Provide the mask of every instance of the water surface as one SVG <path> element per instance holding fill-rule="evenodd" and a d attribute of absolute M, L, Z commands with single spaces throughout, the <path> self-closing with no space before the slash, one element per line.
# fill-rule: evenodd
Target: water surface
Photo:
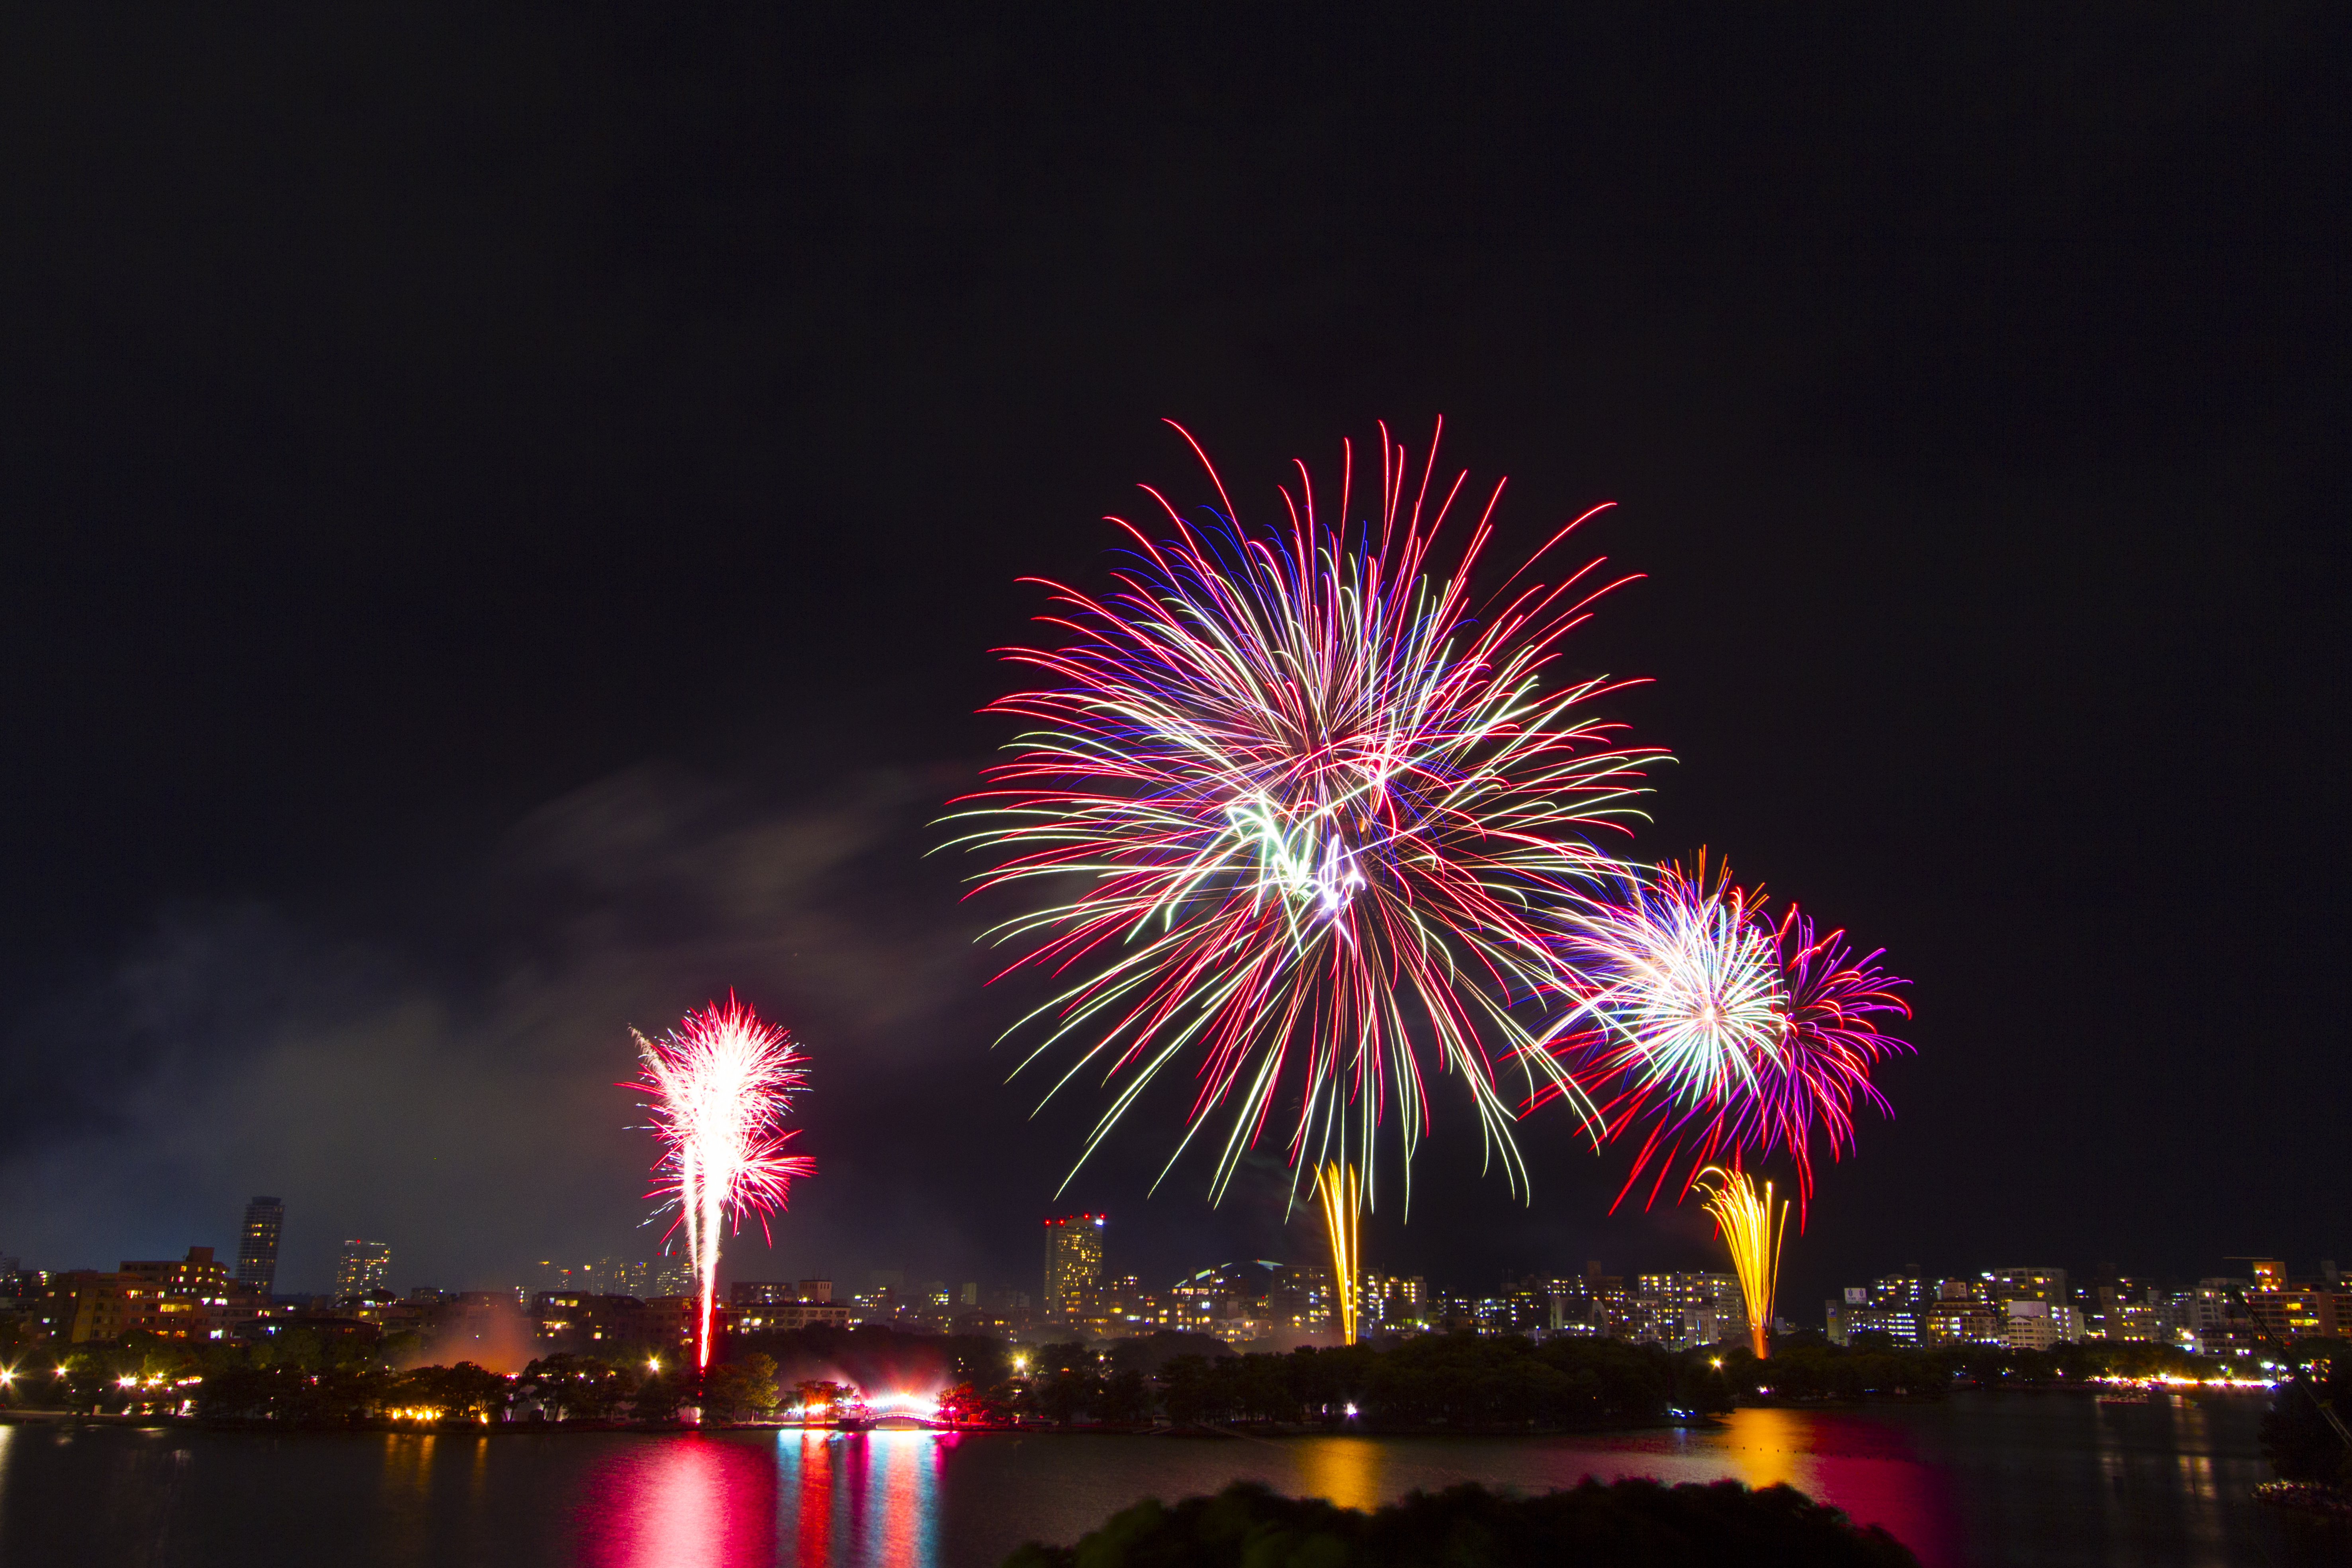
<path fill-rule="evenodd" d="M 1942 1405 L 1739 1412 L 1719 1429 L 1532 1439 L 1317 1437 L 1226 1441 L 1019 1434 L 729 1432 L 709 1434 L 268 1435 L 190 1430 L 0 1426 L 0 1563 L 136 1568 L 991 1568 L 1025 1538 L 1068 1542 L 1138 1498 L 1193 1496 L 1243 1478 L 1358 1507 L 1471 1479 L 1532 1491 L 1623 1475 L 1789 1483 L 1897 1534 L 1932 1568 L 1980 1564 L 2158 1568 L 2352 1563 L 2352 1529 L 2257 1504 L 2259 1395 L 2115 1405 L 2068 1394 L 1959 1395 Z"/>

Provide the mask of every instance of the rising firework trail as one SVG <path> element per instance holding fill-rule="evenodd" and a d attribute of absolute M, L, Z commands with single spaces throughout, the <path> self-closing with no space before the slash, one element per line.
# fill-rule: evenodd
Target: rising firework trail
<path fill-rule="evenodd" d="M 1786 1152 L 1798 1168 L 1801 1215 L 1811 1194 L 1812 1137 L 1819 1132 L 1834 1158 L 1853 1144 L 1855 1101 L 1888 1109 L 1868 1076 L 1882 1056 L 1906 1047 L 1877 1028 L 1876 1016 L 1909 1014 L 1895 989 L 1906 983 L 1877 968 L 1878 952 L 1853 960 L 1841 931 L 1817 937 L 1812 922 L 1793 906 L 1776 923 L 1764 913 L 1764 897 L 1731 883 L 1727 863 L 1710 872 L 1703 851 L 1692 871 L 1670 864 L 1582 903 L 1561 956 L 1585 984 L 1584 995 L 1556 1027 L 1551 1051 L 1599 1108 L 1609 1138 L 1637 1134 L 1641 1140 L 1620 1203 L 1649 1167 L 1656 1167 L 1650 1199 L 1687 1156 L 1685 1187 L 1700 1168 L 1739 1152 Z"/>
<path fill-rule="evenodd" d="M 782 1129 L 791 1094 L 803 1087 L 802 1058 L 783 1029 L 765 1024 L 730 996 L 730 1004 L 688 1014 L 677 1028 L 656 1039 L 636 1032 L 643 1076 L 623 1087 L 646 1094 L 652 1129 L 664 1145 L 652 1194 L 678 1211 L 669 1235 L 682 1231 L 687 1255 L 697 1279 L 699 1299 L 698 1365 L 708 1366 L 721 1231 L 730 1224 L 739 1230 L 745 1212 L 759 1215 L 764 1233 L 769 1214 L 787 1208 L 790 1181 L 814 1174 L 814 1161 L 785 1152 L 795 1133 Z"/>
<path fill-rule="evenodd" d="M 1769 1332 L 1788 1205 L 1784 1199 L 1775 1213 L 1772 1184 L 1767 1181 L 1759 1194 L 1753 1179 L 1740 1169 L 1709 1166 L 1700 1172 L 1694 1184 L 1707 1194 L 1704 1208 L 1714 1217 L 1727 1246 L 1742 1289 L 1754 1353 L 1760 1360 L 1769 1357 Z"/>
<path fill-rule="evenodd" d="M 1360 1255 L 1360 1204 L 1355 1173 L 1343 1162 L 1328 1162 L 1318 1170 L 1317 1194 L 1323 1213 L 1330 1254 L 1338 1328 L 1343 1345 L 1356 1344 L 1360 1331 L 1361 1277 Z"/>
<path fill-rule="evenodd" d="M 1031 722 L 983 793 L 960 804 L 976 828 L 958 842 L 999 857 L 982 885 L 1050 889 L 1052 900 L 998 931 L 1068 988 L 1028 1020 L 1044 1036 L 1024 1065 L 1068 1050 L 1048 1095 L 1084 1074 L 1112 1091 L 1079 1160 L 1099 1146 L 1151 1084 L 1181 1063 L 1193 1077 L 1183 1147 L 1214 1125 L 1213 1200 L 1276 1114 L 1297 1184 L 1335 1158 L 1353 1166 L 1369 1206 L 1380 1125 L 1392 1124 L 1404 1172 L 1428 1122 L 1428 1065 L 1459 1076 L 1494 1159 L 1517 1190 L 1524 1175 L 1499 1070 L 1580 1102 L 1571 1077 L 1536 1044 L 1533 1027 L 1561 984 L 1556 924 L 1570 895 L 1625 870 L 1585 836 L 1633 815 L 1642 750 L 1624 748 L 1591 708 L 1611 687 L 1600 679 L 1545 683 L 1562 640 L 1608 587 L 1595 561 L 1546 584 L 1532 577 L 1572 521 L 1487 596 L 1471 585 L 1494 539 L 1495 491 L 1464 504 L 1465 476 L 1439 479 L 1433 452 L 1417 467 L 1382 428 L 1375 493 L 1362 496 L 1346 447 L 1334 490 L 1319 495 L 1304 463 L 1280 492 L 1280 525 L 1245 525 L 1196 443 L 1217 503 L 1189 514 L 1147 488 L 1159 514 L 1146 526 L 1114 518 L 1130 543 L 1104 595 L 1051 583 L 1059 646 L 1007 652 L 1049 679 L 991 707 Z"/>

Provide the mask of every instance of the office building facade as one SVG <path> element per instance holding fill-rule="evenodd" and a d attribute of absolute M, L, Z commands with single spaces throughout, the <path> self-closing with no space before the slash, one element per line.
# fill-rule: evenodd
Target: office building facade
<path fill-rule="evenodd" d="M 1049 1317 L 1065 1318 L 1081 1315 L 1088 1310 L 1093 1293 L 1100 1283 L 1104 1258 L 1103 1232 L 1108 1216 L 1096 1214 L 1078 1214 L 1045 1220 L 1044 1307 Z"/>
<path fill-rule="evenodd" d="M 353 1238 L 342 1244 L 336 1276 L 333 1297 L 339 1300 L 362 1295 L 387 1293 L 390 1289 L 389 1247 L 386 1243 Z"/>
<path fill-rule="evenodd" d="M 284 1219 L 284 1205 L 280 1197 L 256 1195 L 245 1208 L 235 1276 L 237 1283 L 266 1298 L 273 1292 Z"/>

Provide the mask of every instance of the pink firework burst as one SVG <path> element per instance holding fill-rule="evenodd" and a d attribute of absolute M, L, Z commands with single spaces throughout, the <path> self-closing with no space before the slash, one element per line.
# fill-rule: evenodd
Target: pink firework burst
<path fill-rule="evenodd" d="M 730 995 L 728 1005 L 688 1013 L 677 1028 L 656 1039 L 635 1032 L 643 1076 L 621 1086 L 647 1095 L 652 1128 L 663 1145 L 651 1195 L 679 1211 L 669 1234 L 684 1230 L 687 1254 L 698 1279 L 699 1300 L 698 1363 L 707 1365 L 721 1230 L 730 1225 L 739 1231 L 744 1212 L 759 1215 L 765 1234 L 768 1215 L 787 1209 L 791 1181 L 814 1174 L 814 1160 L 786 1152 L 794 1132 L 782 1128 L 792 1095 L 805 1084 L 801 1054 L 783 1029 L 762 1022 Z"/>
<path fill-rule="evenodd" d="M 1910 1016 L 1896 989 L 1907 983 L 1878 968 L 1879 952 L 1853 959 L 1843 931 L 1817 936 L 1813 922 L 1792 904 L 1776 924 L 1764 914 L 1765 896 L 1731 884 L 1727 863 L 1708 876 L 1704 852 L 1691 873 L 1671 864 L 1622 885 L 1612 899 L 1587 900 L 1562 952 L 1585 991 L 1549 1048 L 1597 1105 L 1609 1138 L 1641 1137 L 1619 1204 L 1654 1164 L 1650 1202 L 1687 1155 L 1690 1173 L 1722 1160 L 1785 1150 L 1798 1167 L 1801 1210 L 1811 1194 L 1812 1138 L 1821 1134 L 1834 1158 L 1852 1146 L 1856 1101 L 1890 1110 L 1869 1076 L 1884 1055 L 1908 1047 L 1878 1027 L 1885 1015 Z M 1558 1091 L 1547 1084 L 1534 1104 Z"/>

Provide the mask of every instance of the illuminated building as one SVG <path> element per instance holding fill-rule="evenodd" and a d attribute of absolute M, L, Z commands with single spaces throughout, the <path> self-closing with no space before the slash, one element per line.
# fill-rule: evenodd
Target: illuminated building
<path fill-rule="evenodd" d="M 1989 1299 L 1996 1304 L 2017 1300 L 2039 1300 L 2054 1307 L 2070 1301 L 2066 1269 L 2045 1266 L 2042 1267 L 2014 1267 L 1987 1270 L 1982 1275 Z"/>
<path fill-rule="evenodd" d="M 543 1343 L 578 1353 L 608 1354 L 614 1351 L 693 1344 L 699 1314 L 699 1297 L 691 1295 L 644 1301 L 635 1298 L 571 1291 L 535 1293 L 530 1305 L 536 1336 Z M 735 1326 L 736 1311 L 727 1308 L 722 1316 L 727 1326 Z"/>
<path fill-rule="evenodd" d="M 695 1345 L 700 1307 L 698 1294 L 689 1293 L 658 1297 L 643 1304 L 643 1321 L 646 1344 L 688 1347 Z"/>
<path fill-rule="evenodd" d="M 387 1291 L 373 1299 L 362 1298 L 358 1304 L 341 1309 L 342 1315 L 352 1320 L 375 1325 L 385 1335 L 423 1328 L 438 1306 L 437 1296 L 430 1302 L 412 1298 L 406 1300 L 389 1300 Z"/>
<path fill-rule="evenodd" d="M 1993 1305 L 1981 1280 L 1947 1279 L 1937 1282 L 1933 1296 L 1922 1300 L 1919 1310 L 1921 1342 L 1932 1344 L 1957 1343 L 2000 1343 L 2003 1327 L 2002 1316 Z"/>
<path fill-rule="evenodd" d="M 1470 1304 L 1470 1313 L 1480 1333 L 1535 1335 L 1548 1326 L 1550 1314 L 1549 1296 L 1538 1291 L 1512 1286 L 1507 1281 L 1505 1290 L 1499 1296 L 1479 1299 Z"/>
<path fill-rule="evenodd" d="M 2021 1266 L 1986 1270 L 1982 1277 L 1990 1302 L 1999 1310 L 2002 1321 L 2001 1342 L 2012 1349 L 2049 1349 L 2060 1342 L 2077 1342 L 2086 1338 L 2082 1314 L 2070 1297 L 2065 1269 L 2051 1266 Z"/>
<path fill-rule="evenodd" d="M 2182 1316 L 2152 1288 L 2123 1278 L 2113 1282 L 2098 1284 L 2091 1292 L 2091 1309 L 2086 1314 L 2086 1331 L 2092 1337 L 2111 1342 L 2173 1344 L 2179 1342 Z"/>
<path fill-rule="evenodd" d="M 2187 1297 L 2189 1327 L 2202 1339 L 2225 1333 L 2231 1321 L 2242 1317 L 2237 1301 L 2252 1288 L 2250 1280 L 2223 1277 L 2208 1277 L 2200 1280 L 2198 1288 Z"/>
<path fill-rule="evenodd" d="M 1844 1287 L 1842 1300 L 1828 1302 L 1828 1337 L 1832 1343 L 1846 1344 L 1856 1332 L 1883 1334 L 1896 1346 L 1919 1344 L 1925 1335 L 1925 1309 L 1929 1300 L 1927 1282 L 1909 1276 L 1888 1276 L 1873 1282 L 1869 1287 Z"/>
<path fill-rule="evenodd" d="M 2243 1295 L 2246 1312 L 2254 1327 L 2273 1341 L 2287 1342 L 2309 1337 L 2339 1338 L 2352 1328 L 2352 1293 L 2336 1283 L 2290 1282 L 2284 1264 L 2274 1260 L 2250 1260 L 2254 1288 Z"/>
<path fill-rule="evenodd" d="M 1690 1350 L 1740 1336 L 1747 1325 L 1745 1301 L 1737 1275 L 1717 1271 L 1676 1272 L 1637 1275 L 1634 1300 L 1645 1331 L 1638 1342 L 1655 1342 L 1675 1351 Z"/>
<path fill-rule="evenodd" d="M 1542 1296 L 1544 1307 L 1543 1332 L 1576 1338 L 1603 1338 L 1606 1321 L 1596 1320 L 1591 1281 L 1585 1277 L 1546 1277 L 1531 1275 L 1521 1281 L 1521 1288 Z"/>
<path fill-rule="evenodd" d="M 830 1281 L 811 1280 L 796 1282 L 771 1281 L 736 1281 L 730 1286 L 730 1296 L 734 1331 L 743 1333 L 789 1331 L 811 1326 L 828 1325 L 846 1328 L 851 1320 L 853 1308 L 847 1303 L 830 1303 Z M 811 1287 L 823 1287 L 824 1300 L 812 1295 Z"/>
<path fill-rule="evenodd" d="M 578 1288 L 593 1293 L 642 1298 L 647 1294 L 652 1283 L 652 1269 L 648 1262 L 606 1257 L 583 1268 L 578 1274 Z M 556 1281 L 550 1288 L 560 1288 L 562 1282 Z"/>
<path fill-rule="evenodd" d="M 337 1268 L 333 1295 L 336 1300 L 390 1291 L 389 1247 L 386 1243 L 353 1238 L 343 1243 Z"/>
<path fill-rule="evenodd" d="M 36 1310 L 48 1286 L 49 1277 L 46 1270 L 22 1270 L 16 1258 L 0 1258 L 6 1267 L 0 1269 L 0 1313 L 13 1314 Z"/>
<path fill-rule="evenodd" d="M 1080 1214 L 1045 1220 L 1044 1303 L 1048 1317 L 1063 1319 L 1084 1315 L 1092 1303 L 1089 1298 L 1100 1280 L 1104 1255 L 1103 1234 L 1108 1216 L 1095 1214 Z"/>
<path fill-rule="evenodd" d="M 237 1282 L 266 1298 L 273 1292 L 285 1209 L 281 1199 L 272 1196 L 254 1196 L 245 1208 L 235 1276 Z"/>
<path fill-rule="evenodd" d="M 215 1259 L 212 1247 L 191 1247 L 183 1260 L 122 1261 L 120 1270 L 131 1305 L 131 1327 L 176 1339 L 212 1339 L 226 1337 L 231 1300 L 228 1268 Z"/>
<path fill-rule="evenodd" d="M 1284 1264 L 1276 1268 L 1266 1311 L 1277 1328 L 1296 1331 L 1320 1331 L 1333 1327 L 1338 1301 L 1332 1290 L 1330 1270 L 1325 1263 Z"/>
<path fill-rule="evenodd" d="M 790 1331 L 814 1326 L 848 1327 L 854 1311 L 849 1303 L 824 1303 L 803 1301 L 788 1301 L 734 1309 L 731 1321 L 734 1331 L 742 1333 Z"/>
<path fill-rule="evenodd" d="M 74 1270 L 52 1275 L 37 1320 L 45 1338 L 72 1343 L 117 1340 L 135 1324 L 135 1304 L 130 1293 L 130 1282 L 121 1274 L 92 1270 Z"/>
<path fill-rule="evenodd" d="M 797 1302 L 803 1299 L 803 1293 L 797 1285 L 784 1281 L 735 1280 L 730 1287 L 729 1300 L 731 1305 L 738 1307 L 760 1307 Z"/>
<path fill-rule="evenodd" d="M 1163 1324 L 1171 1328 L 1212 1333 L 1233 1343 L 1262 1337 L 1273 1330 L 1268 1310 L 1272 1277 L 1280 1265 L 1265 1261 L 1231 1263 L 1200 1270 L 1175 1284 L 1160 1298 Z"/>
<path fill-rule="evenodd" d="M 2010 1350 L 2051 1350 L 2069 1336 L 2064 1333 L 2065 1324 L 2061 1315 L 2073 1310 L 2035 1299 L 2013 1299 L 2006 1300 L 2002 1342 Z"/>
<path fill-rule="evenodd" d="M 1554 1282 L 1558 1288 L 1547 1293 L 1550 1316 L 1559 1331 L 1575 1337 L 1591 1337 L 1639 1341 L 1652 1336 L 1651 1316 L 1622 1276 L 1594 1274 L 1577 1279 L 1565 1279 Z"/>
<path fill-rule="evenodd" d="M 1360 1284 L 1360 1310 L 1363 1325 L 1392 1331 L 1421 1327 L 1422 1310 L 1428 1294 L 1426 1280 L 1420 1277 L 1399 1277 L 1365 1274 Z"/>
<path fill-rule="evenodd" d="M 2275 1340 L 2287 1341 L 2308 1337 L 2338 1338 L 2339 1299 L 2335 1292 L 2283 1284 L 2278 1289 L 2250 1295 L 2247 1303 L 2252 1321 Z"/>

